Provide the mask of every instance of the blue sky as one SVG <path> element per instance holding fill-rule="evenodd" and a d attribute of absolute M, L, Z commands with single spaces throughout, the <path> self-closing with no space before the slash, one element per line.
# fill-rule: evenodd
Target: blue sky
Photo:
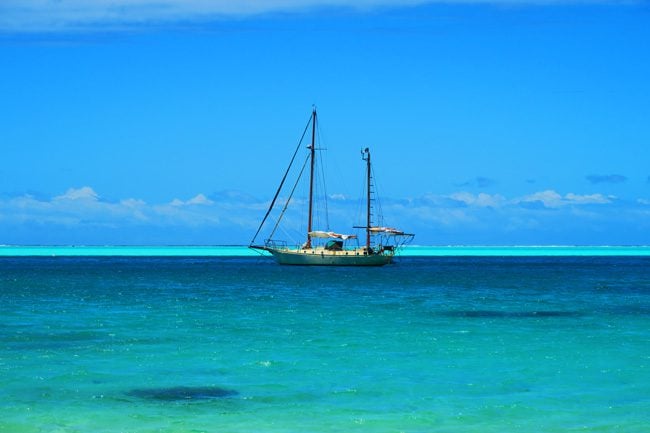
<path fill-rule="evenodd" d="M 386 222 L 416 233 L 417 244 L 650 244 L 650 5 L 644 1 L 357 1 L 335 0 L 246 2 L 161 0 L 65 1 L 7 0 L 0 7 L 0 244 L 247 244 L 254 233 L 314 105 L 318 105 L 323 142 L 326 149 L 332 229 L 344 232 L 355 222 L 363 166 L 358 149 L 371 146 Z"/>

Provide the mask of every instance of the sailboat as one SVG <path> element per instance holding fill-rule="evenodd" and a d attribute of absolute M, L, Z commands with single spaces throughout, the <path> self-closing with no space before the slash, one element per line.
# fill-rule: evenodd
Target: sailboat
<path fill-rule="evenodd" d="M 281 182 L 260 225 L 249 246 L 252 249 L 269 252 L 279 264 L 286 265 L 362 266 L 381 266 L 391 263 L 399 248 L 413 239 L 414 235 L 398 229 L 373 224 L 374 207 L 371 155 L 369 148 L 362 150 L 362 159 L 365 163 L 365 224 L 352 227 L 365 230 L 364 243 L 360 244 L 357 234 L 343 234 L 314 228 L 314 186 L 316 159 L 316 147 L 317 113 L 314 107 L 309 121 Z M 309 154 L 301 173 L 309 162 L 309 192 L 307 216 L 307 225 L 304 243 L 290 247 L 286 241 L 272 239 L 287 208 L 292 201 L 295 184 L 270 235 L 263 244 L 256 244 L 256 240 L 275 206 L 310 125 L 311 125 L 311 143 L 307 147 Z"/>

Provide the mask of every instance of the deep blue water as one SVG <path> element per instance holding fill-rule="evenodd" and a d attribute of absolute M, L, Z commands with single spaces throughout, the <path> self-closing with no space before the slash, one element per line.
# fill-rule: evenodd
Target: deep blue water
<path fill-rule="evenodd" d="M 0 432 L 192 432 L 367 432 L 650 431 L 650 257 L 405 257 L 382 269 L 282 267 L 265 258 L 99 257 L 2 257 L 0 263 Z"/>

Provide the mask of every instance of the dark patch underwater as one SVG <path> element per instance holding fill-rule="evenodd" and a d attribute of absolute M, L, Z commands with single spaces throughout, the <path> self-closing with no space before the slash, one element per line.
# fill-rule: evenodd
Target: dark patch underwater
<path fill-rule="evenodd" d="M 128 391 L 125 395 L 146 399 L 164 401 L 199 400 L 202 400 L 229 397 L 238 395 L 238 391 L 216 387 L 209 386 L 203 387 L 191 387 L 180 386 L 176 387 L 152 388 L 135 389 Z"/>
<path fill-rule="evenodd" d="M 581 313 L 573 311 L 510 311 L 488 310 L 462 310 L 458 311 L 447 311 L 438 313 L 439 315 L 447 317 L 487 318 L 543 318 L 566 317 L 576 317 L 581 316 Z"/>

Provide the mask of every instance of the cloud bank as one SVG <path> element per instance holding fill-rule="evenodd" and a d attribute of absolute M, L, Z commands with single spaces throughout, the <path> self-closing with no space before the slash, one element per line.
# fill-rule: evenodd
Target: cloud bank
<path fill-rule="evenodd" d="M 381 201 L 385 222 L 416 233 L 420 244 L 650 244 L 650 200 L 642 198 L 627 202 L 611 195 L 595 194 L 560 193 L 554 190 L 544 190 L 518 197 L 509 198 L 502 195 L 461 191 L 443 195 L 429 194 L 413 198 L 388 198 Z M 246 244 L 255 232 L 269 203 L 238 191 L 225 191 L 206 195 L 201 193 L 185 199 L 174 198 L 164 203 L 151 203 L 135 198 L 112 201 L 106 200 L 90 186 L 82 186 L 48 198 L 23 195 L 0 199 L 0 244 L 197 244 L 204 245 L 227 244 Z M 357 223 L 359 204 L 357 198 L 349 199 L 341 194 L 332 194 L 337 197 L 329 202 L 330 229 L 344 232 Z M 285 220 L 298 226 L 304 222 L 304 214 L 299 211 L 293 214 L 289 210 Z M 281 230 L 282 238 L 293 241 L 292 234 L 301 237 L 302 232 Z"/>
<path fill-rule="evenodd" d="M 259 0 L 243 1 L 221 0 L 42 0 L 3 0 L 0 4 L 0 31 L 9 32 L 24 32 L 81 30 L 86 31 L 137 27 L 141 25 L 150 25 L 231 18 L 237 18 L 270 13 L 288 13 L 303 12 L 319 8 L 343 8 L 362 10 L 384 7 L 404 7 L 438 3 L 455 4 L 528 5 L 585 4 L 622 4 L 631 2 L 623 0 L 353 0 Z"/>

